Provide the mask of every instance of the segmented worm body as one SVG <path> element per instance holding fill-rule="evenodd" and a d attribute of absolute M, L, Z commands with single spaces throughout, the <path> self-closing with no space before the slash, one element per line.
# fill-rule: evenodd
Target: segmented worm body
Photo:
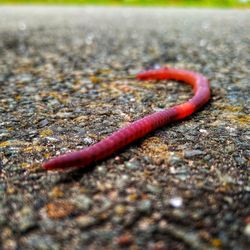
<path fill-rule="evenodd" d="M 110 156 L 114 153 L 149 133 L 167 124 L 184 118 L 190 115 L 207 103 L 210 98 L 210 90 L 208 80 L 202 75 L 191 71 L 171 68 L 161 68 L 161 69 L 145 71 L 136 75 L 136 80 L 164 80 L 168 79 L 185 82 L 193 87 L 194 92 L 194 96 L 185 103 L 166 109 L 162 111 L 156 112 L 138 120 L 125 127 L 120 129 L 101 141 L 85 149 L 65 154 L 54 158 L 46 162 L 42 165 L 44 169 L 50 170 L 57 169 L 64 169 L 72 167 L 83 167 L 88 166 L 93 163 L 104 159 Z"/>

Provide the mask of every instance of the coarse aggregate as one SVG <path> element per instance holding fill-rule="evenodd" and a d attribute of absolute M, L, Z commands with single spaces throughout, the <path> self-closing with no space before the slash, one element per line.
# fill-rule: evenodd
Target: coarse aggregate
<path fill-rule="evenodd" d="M 249 128 L 250 120 L 250 10 L 224 10 L 153 8 L 53 7 L 7 7 L 0 7 L 0 249 L 54 249 L 139 249 L 157 250 L 172 249 L 221 249 L 248 250 L 250 243 L 250 150 L 249 146 L 250 134 Z M 62 153 L 86 147 L 100 140 L 123 126 L 145 115 L 185 101 L 193 95 L 188 86 L 173 81 L 151 82 L 139 82 L 129 78 L 141 70 L 169 66 L 197 71 L 207 76 L 211 83 L 212 99 L 204 108 L 189 118 L 158 130 L 111 157 L 87 169 L 62 171 L 41 171 L 41 162 Z"/>

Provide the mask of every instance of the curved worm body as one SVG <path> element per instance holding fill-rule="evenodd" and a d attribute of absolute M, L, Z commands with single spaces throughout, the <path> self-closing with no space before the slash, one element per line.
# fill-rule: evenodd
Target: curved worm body
<path fill-rule="evenodd" d="M 145 71 L 136 75 L 136 80 L 164 80 L 168 79 L 182 81 L 192 86 L 194 91 L 194 95 L 191 99 L 184 103 L 152 114 L 138 120 L 112 134 L 108 137 L 93 145 L 85 149 L 65 154 L 54 158 L 46 162 L 42 166 L 43 168 L 48 170 L 59 169 L 64 169 L 72 167 L 85 167 L 97 161 L 104 159 L 138 139 L 155 130 L 171 122 L 182 119 L 190 115 L 207 103 L 210 98 L 210 90 L 208 80 L 202 75 L 191 71 L 171 68 L 163 68 L 161 69 Z"/>

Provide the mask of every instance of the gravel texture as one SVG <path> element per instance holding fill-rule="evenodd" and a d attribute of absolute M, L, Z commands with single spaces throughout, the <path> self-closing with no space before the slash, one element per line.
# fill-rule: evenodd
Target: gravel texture
<path fill-rule="evenodd" d="M 250 239 L 250 158 L 249 104 L 250 58 L 250 10 L 219 10 L 127 8 L 0 7 L 0 14 L 0 245 L 0 249 L 146 249 L 153 250 L 176 249 L 249 249 Z M 213 96 L 211 101 L 205 108 L 188 119 L 163 128 L 132 145 L 113 157 L 85 170 L 71 170 L 64 172 L 44 172 L 39 168 L 42 161 L 58 154 L 86 147 L 100 140 L 119 128 L 138 118 L 155 111 L 186 101 L 192 94 L 189 87 L 175 82 L 139 82 L 126 78 L 142 70 L 166 65 L 198 71 L 210 78 Z"/>

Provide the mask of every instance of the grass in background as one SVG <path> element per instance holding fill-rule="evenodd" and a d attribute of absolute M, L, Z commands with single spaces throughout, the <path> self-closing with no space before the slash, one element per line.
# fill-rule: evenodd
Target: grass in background
<path fill-rule="evenodd" d="M 106 5 L 129 6 L 176 6 L 193 7 L 191 6 L 198 7 L 213 7 L 236 8 L 250 8 L 250 0 L 154 0 L 97 0 L 0 0 L 0 4 L 42 4 L 44 5 L 49 4 L 54 5 L 58 4 L 77 5 Z"/>

